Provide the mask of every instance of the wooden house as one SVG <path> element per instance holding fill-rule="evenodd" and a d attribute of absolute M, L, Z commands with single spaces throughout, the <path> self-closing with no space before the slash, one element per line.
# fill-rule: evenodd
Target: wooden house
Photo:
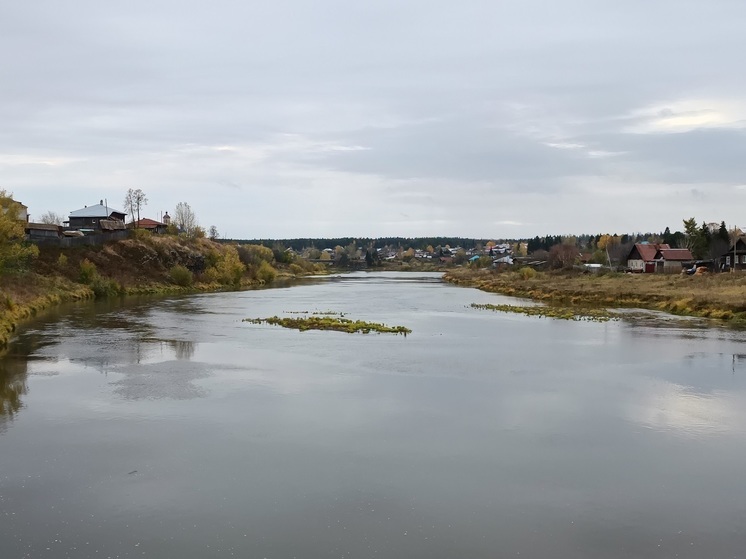
<path fill-rule="evenodd" d="M 636 243 L 632 248 L 627 258 L 627 268 L 634 272 L 647 273 L 654 273 L 656 270 L 656 256 L 659 250 L 664 249 L 670 249 L 669 244 L 645 243 Z"/>
<path fill-rule="evenodd" d="M 99 204 L 85 207 L 69 213 L 68 229 L 82 231 L 86 233 L 98 233 L 107 230 L 124 229 L 124 221 L 126 214 L 110 207 L 101 200 Z M 111 221 L 122 222 L 121 228 L 107 223 L 105 223 Z"/>
<path fill-rule="evenodd" d="M 143 229 L 157 234 L 162 234 L 166 232 L 168 224 L 160 222 L 148 218 L 144 218 L 139 220 L 132 223 L 127 224 L 127 227 L 131 229 L 135 228 L 139 229 Z M 165 215 L 164 218 L 165 221 Z"/>
<path fill-rule="evenodd" d="M 735 241 L 737 242 L 731 244 L 727 252 L 720 257 L 720 266 L 722 270 L 729 270 L 733 269 L 738 270 L 746 270 L 746 236 L 741 236 Z"/>

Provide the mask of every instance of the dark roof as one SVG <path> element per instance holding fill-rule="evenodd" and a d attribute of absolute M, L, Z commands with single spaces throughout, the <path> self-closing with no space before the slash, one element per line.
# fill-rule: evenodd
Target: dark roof
<path fill-rule="evenodd" d="M 694 259 L 689 249 L 681 249 L 683 248 L 675 249 L 667 249 L 663 248 L 657 251 L 656 258 L 662 258 L 663 260 L 674 261 L 688 261 Z"/>
<path fill-rule="evenodd" d="M 125 230 L 125 223 L 122 221 L 114 219 L 101 219 L 99 223 L 101 230 L 107 231 L 108 230 L 112 231 L 117 230 Z"/>
<path fill-rule="evenodd" d="M 24 227 L 28 230 L 46 230 L 59 232 L 61 229 L 61 227 L 55 224 L 33 223 L 27 223 Z"/>

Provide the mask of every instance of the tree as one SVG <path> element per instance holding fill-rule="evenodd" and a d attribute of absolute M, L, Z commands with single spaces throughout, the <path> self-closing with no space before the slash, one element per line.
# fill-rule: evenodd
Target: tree
<path fill-rule="evenodd" d="M 217 228 L 215 225 L 211 225 L 209 229 L 209 233 L 208 234 L 210 239 L 213 240 L 217 240 L 219 237 L 219 233 Z"/>
<path fill-rule="evenodd" d="M 21 204 L 12 199 L 11 195 L 0 189 L 0 274 L 10 271 L 18 271 L 24 269 L 30 260 L 38 256 L 39 250 L 37 246 L 24 244 L 25 227 L 24 222 L 18 219 L 21 209 Z"/>
<path fill-rule="evenodd" d="M 49 224 L 61 226 L 64 220 L 61 215 L 51 211 L 48 211 L 40 216 L 39 222 L 45 224 Z"/>
<path fill-rule="evenodd" d="M 194 237 L 197 231 L 198 225 L 197 219 L 195 214 L 187 202 L 180 202 L 176 205 L 172 221 L 179 230 L 188 237 Z"/>
<path fill-rule="evenodd" d="M 141 189 L 134 189 L 130 188 L 127 192 L 124 202 L 125 208 L 132 217 L 132 221 L 135 222 L 135 215 L 137 215 L 137 222 L 140 222 L 140 211 L 148 202 L 146 195 Z"/>
<path fill-rule="evenodd" d="M 720 239 L 726 243 L 730 243 L 730 235 L 728 230 L 724 221 L 722 221 L 719 227 L 717 235 Z"/>
<path fill-rule="evenodd" d="M 572 268 L 579 253 L 578 249 L 574 245 L 566 244 L 555 244 L 550 248 L 548 258 L 548 263 L 551 268 L 559 269 L 560 268 L 567 269 Z"/>

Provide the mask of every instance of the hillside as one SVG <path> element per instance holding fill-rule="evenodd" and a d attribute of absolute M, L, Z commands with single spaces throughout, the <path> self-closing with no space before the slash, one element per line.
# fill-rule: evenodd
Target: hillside
<path fill-rule="evenodd" d="M 273 283 L 277 277 L 293 277 L 327 272 L 323 266 L 316 266 L 300 259 L 280 265 L 275 261 L 273 251 L 263 246 L 221 244 L 204 238 L 190 239 L 167 235 L 152 235 L 143 231 L 135 231 L 131 238 L 98 246 L 63 248 L 56 246 L 40 246 L 38 255 L 21 271 L 7 272 L 0 276 L 0 347 L 5 346 L 18 323 L 44 309 L 66 301 L 151 293 L 163 294 L 238 289 Z"/>

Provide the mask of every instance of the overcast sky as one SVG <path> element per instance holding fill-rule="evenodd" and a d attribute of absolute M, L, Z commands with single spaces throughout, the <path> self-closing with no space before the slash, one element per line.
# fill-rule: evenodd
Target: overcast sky
<path fill-rule="evenodd" d="M 127 188 L 142 188 L 150 199 L 143 215 L 157 219 L 181 201 L 191 204 L 202 226 L 214 225 L 228 238 L 349 236 L 434 235 L 497 238 L 553 234 L 655 231 L 679 228 L 684 217 L 746 226 L 746 8 L 744 0 L 483 0 L 360 0 L 193 1 L 8 0 L 0 2 L 0 186 L 28 206 L 32 219 L 49 210 L 64 214 L 103 199 L 121 210 Z"/>

